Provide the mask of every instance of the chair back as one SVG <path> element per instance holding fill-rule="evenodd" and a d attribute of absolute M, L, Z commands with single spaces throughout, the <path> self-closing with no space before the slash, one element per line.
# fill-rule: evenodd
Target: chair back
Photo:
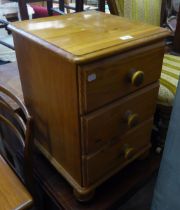
<path fill-rule="evenodd" d="M 170 4 L 168 0 L 110 0 L 106 1 L 108 2 L 111 13 L 117 15 L 125 17 L 130 19 L 147 23 L 159 26 L 163 24 L 165 17 L 163 16 L 166 16 L 168 12 L 167 9 L 169 8 L 169 4 Z"/>
<path fill-rule="evenodd" d="M 38 2 L 37 0 L 18 0 L 18 4 L 20 16 L 21 20 L 28 20 L 29 18 L 28 12 L 27 3 L 31 3 Z M 45 10 L 48 10 L 45 13 L 47 13 L 47 14 L 41 14 L 42 16 L 40 17 L 44 17 L 52 15 L 52 11 L 51 10 L 53 6 L 53 0 L 46 0 L 47 7 L 43 6 L 38 6 L 41 7 L 41 11 L 43 7 L 43 13 L 44 13 L 44 9 Z M 44 3 L 44 0 L 41 2 Z"/>
<path fill-rule="evenodd" d="M 19 99 L 3 86 L 0 86 L 0 151 L 5 160 L 6 160 L 21 180 L 25 183 L 27 187 L 30 192 L 32 191 L 32 172 L 33 174 L 32 165 L 32 148 L 33 144 L 32 131 L 31 133 L 32 127 L 32 121 L 30 116 L 25 106 Z M 19 108 L 16 110 L 13 109 L 13 105 L 17 104 Z"/>

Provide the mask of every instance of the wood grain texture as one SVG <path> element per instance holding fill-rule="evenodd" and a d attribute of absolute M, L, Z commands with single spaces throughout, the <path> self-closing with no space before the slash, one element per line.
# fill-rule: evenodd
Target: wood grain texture
<path fill-rule="evenodd" d="M 99 12 L 90 11 L 88 12 L 84 12 L 73 14 L 69 14 L 64 16 L 60 16 L 36 19 L 36 20 L 18 22 L 11 25 L 9 27 L 12 31 L 16 31 L 21 34 L 30 38 L 48 46 L 47 42 L 48 43 L 56 50 L 62 55 L 73 62 L 85 62 L 88 60 L 95 60 L 101 57 L 106 57 L 111 54 L 115 54 L 115 52 L 121 52 L 125 50 L 134 48 L 138 46 L 146 44 L 154 41 L 158 39 L 162 39 L 167 36 L 170 32 L 167 30 L 159 27 L 147 25 L 148 24 L 134 22 L 127 20 L 125 22 L 123 18 Z M 123 40 L 120 38 L 128 35 L 131 36 L 131 39 Z"/>
<path fill-rule="evenodd" d="M 54 157 L 62 167 L 70 173 L 73 178 L 81 185 L 81 178 L 80 143 L 79 131 L 78 108 L 78 101 L 76 77 L 76 66 L 58 55 L 55 52 L 46 50 L 45 46 L 42 46 L 22 36 L 14 35 L 14 42 L 15 42 L 18 64 L 24 97 L 24 100 L 35 122 L 35 138 L 39 141 L 52 157 Z"/>
<path fill-rule="evenodd" d="M 107 106 L 88 115 L 82 117 L 83 139 L 85 140 L 84 145 L 84 154 L 90 154 L 96 152 L 104 146 L 108 146 L 110 142 L 116 143 L 118 138 L 123 135 L 127 132 L 131 130 L 128 125 L 125 119 L 127 113 L 129 112 L 134 113 L 138 115 L 138 119 L 137 126 L 143 122 L 152 117 L 155 111 L 156 104 L 154 103 L 157 97 L 159 86 L 158 82 L 154 84 L 147 87 L 135 92 L 135 93 L 130 95 Z"/>
<path fill-rule="evenodd" d="M 108 176 L 108 174 L 112 174 L 115 169 L 116 173 L 118 169 L 119 170 L 136 158 L 141 155 L 141 152 L 148 149 L 150 146 L 150 142 L 149 140 L 150 138 L 153 121 L 152 119 L 146 121 L 140 125 L 121 136 L 121 135 L 117 136 L 116 143 L 112 142 L 109 142 L 109 145 L 106 145 L 103 147 L 95 154 L 88 156 L 84 156 L 84 164 L 86 165 L 87 175 L 87 181 L 86 186 L 90 185 L 92 188 L 92 184 L 96 184 L 98 180 L 101 182 L 101 180 Z M 124 154 L 126 147 L 131 148 L 134 150 L 132 156 L 129 158 L 125 158 L 125 154 Z"/>
<path fill-rule="evenodd" d="M 33 201 L 31 196 L 12 170 L 7 164 L 2 157 L 1 155 L 0 157 L 0 209 L 6 210 L 15 209 L 23 210 L 24 209 L 29 209 L 32 205 Z"/>
<path fill-rule="evenodd" d="M 89 193 L 115 173 L 131 161 L 125 160 L 109 172 L 109 167 L 103 160 L 105 157 L 101 155 L 94 159 L 96 153 L 100 153 L 105 146 L 112 143 L 112 138 L 117 135 L 120 139 L 120 133 L 124 135 L 130 130 L 122 128 L 118 129 L 118 117 L 121 117 L 125 107 L 133 109 L 140 113 L 140 123 L 143 125 L 147 119 L 152 119 L 158 90 L 157 82 L 159 78 L 164 51 L 163 47 L 164 45 L 163 39 L 170 33 L 167 30 L 156 27 L 129 21 L 125 19 L 97 12 L 88 12 L 90 11 L 58 17 L 53 17 L 17 23 L 10 27 L 13 31 L 13 33 L 24 97 L 24 100 L 34 119 L 35 125 L 35 136 L 38 143 L 38 147 L 46 157 L 67 180 L 79 194 L 84 195 Z M 151 131 L 151 126 L 147 126 L 143 133 L 139 135 L 139 131 L 127 138 L 128 143 L 132 141 L 135 135 L 140 138 L 135 155 L 131 160 L 135 159 L 150 148 L 150 139 L 148 138 Z M 132 70 L 144 72 L 144 83 L 138 87 L 133 87 L 128 81 L 128 77 Z M 106 143 L 94 149 L 93 143 L 96 139 L 95 128 L 101 130 L 106 139 Z M 106 154 L 111 156 L 115 149 L 111 150 L 111 147 L 107 147 Z M 96 177 L 95 174 L 101 162 L 103 168 Z M 137 91 L 140 90 L 140 96 L 138 92 L 132 98 L 128 95 Z M 113 120 L 108 134 L 108 124 L 104 123 Z M 113 148 L 120 148 L 119 144 L 115 140 Z M 125 156 L 129 156 L 131 150 L 128 149 Z M 92 145 L 89 148 L 86 144 L 92 141 Z M 128 38 L 123 40 L 122 36 L 128 35 Z M 151 101 L 143 101 L 151 97 Z M 85 120 L 81 125 L 81 119 Z M 92 154 L 88 154 L 88 148 Z"/>
<path fill-rule="evenodd" d="M 84 205 L 76 201 L 73 195 L 71 186 L 65 181 L 53 167 L 41 154 L 37 154 L 35 158 L 35 166 L 36 176 L 40 184 L 43 189 L 47 194 L 50 200 L 56 207 L 58 209 L 65 208 L 63 209 L 74 210 L 86 209 L 89 210 L 100 209 L 104 210 L 105 209 L 114 208 L 124 201 L 123 197 L 131 192 L 135 192 L 139 186 L 143 185 L 152 175 L 153 172 L 158 169 L 160 161 L 160 157 L 152 153 L 146 160 L 142 161 L 136 161 L 128 166 L 110 179 L 99 187 L 95 195 L 95 197 L 88 205 Z M 21 89 L 14 88 L 10 85 L 13 93 L 18 93 L 22 100 L 23 98 Z M 14 67 L 14 71 L 18 73 L 17 70 L 17 66 L 14 64 L 7 64 L 6 69 L 8 72 L 8 69 Z M 13 75 L 9 74 L 7 75 L 11 78 L 6 77 L 10 83 L 14 80 Z M 16 76 L 14 77 L 18 80 L 15 82 L 20 83 L 20 79 Z M 127 199 L 130 197 L 128 195 Z M 49 205 L 49 210 L 51 207 Z"/>
<path fill-rule="evenodd" d="M 160 76 L 161 71 L 164 52 L 164 43 L 160 42 L 153 45 L 138 49 L 127 53 L 121 54 L 111 57 L 107 59 L 100 60 L 96 62 L 89 63 L 86 65 L 80 65 L 79 72 L 80 93 L 81 101 L 80 99 L 81 110 L 81 114 L 87 113 L 101 107 L 101 106 L 119 98 L 137 90 L 138 89 L 158 80 Z M 142 84 L 137 87 L 137 86 L 132 85 L 129 79 L 129 74 L 135 70 L 135 71 L 139 70 L 144 72 L 144 80 Z M 95 79 L 92 81 L 88 81 L 88 77 L 95 74 Z"/>

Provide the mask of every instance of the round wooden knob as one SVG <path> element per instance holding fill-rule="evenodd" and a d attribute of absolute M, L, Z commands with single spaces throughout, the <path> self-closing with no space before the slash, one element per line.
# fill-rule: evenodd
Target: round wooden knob
<path fill-rule="evenodd" d="M 138 123 L 139 119 L 138 114 L 134 113 L 135 114 L 130 114 L 128 118 L 128 127 L 133 128 L 131 127 L 135 127 Z"/>
<path fill-rule="evenodd" d="M 133 156 L 135 149 L 131 147 L 127 147 L 124 152 L 124 158 L 127 159 L 131 158 Z"/>
<path fill-rule="evenodd" d="M 134 71 L 136 72 L 132 73 L 131 78 L 131 84 L 135 86 L 139 86 L 143 83 L 144 79 L 144 72 L 142 71 Z"/>
<path fill-rule="evenodd" d="M 130 112 L 132 111 L 127 111 L 125 115 L 125 120 L 128 125 L 129 128 L 132 128 L 136 126 L 139 122 L 139 118 L 138 114 L 134 113 Z"/>

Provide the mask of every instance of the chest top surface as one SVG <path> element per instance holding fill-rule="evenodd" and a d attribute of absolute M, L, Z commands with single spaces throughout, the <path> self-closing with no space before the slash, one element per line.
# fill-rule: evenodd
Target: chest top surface
<path fill-rule="evenodd" d="M 44 45 L 48 45 L 54 48 L 59 49 L 59 53 L 71 60 L 75 62 L 81 62 L 90 58 L 95 59 L 96 57 L 108 54 L 112 54 L 116 52 L 121 52 L 130 48 L 136 47 L 142 44 L 159 39 L 162 39 L 170 33 L 167 30 L 159 27 L 137 22 L 132 22 L 127 19 L 116 16 L 95 11 L 87 11 L 85 12 L 75 13 L 62 16 L 54 16 L 46 18 L 42 18 L 19 22 L 13 23 L 10 27 L 10 29 L 30 38 L 31 39 L 38 41 Z"/>

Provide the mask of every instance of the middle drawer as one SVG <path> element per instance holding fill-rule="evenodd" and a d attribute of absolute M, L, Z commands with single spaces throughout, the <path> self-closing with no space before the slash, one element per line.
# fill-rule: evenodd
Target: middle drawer
<path fill-rule="evenodd" d="M 155 83 L 134 93 L 106 107 L 92 113 L 81 118 L 82 134 L 82 139 L 83 155 L 94 153 L 104 145 L 110 141 L 115 143 L 117 136 L 121 136 L 132 128 L 153 116 L 155 109 L 157 96 L 159 87 L 159 83 Z"/>

